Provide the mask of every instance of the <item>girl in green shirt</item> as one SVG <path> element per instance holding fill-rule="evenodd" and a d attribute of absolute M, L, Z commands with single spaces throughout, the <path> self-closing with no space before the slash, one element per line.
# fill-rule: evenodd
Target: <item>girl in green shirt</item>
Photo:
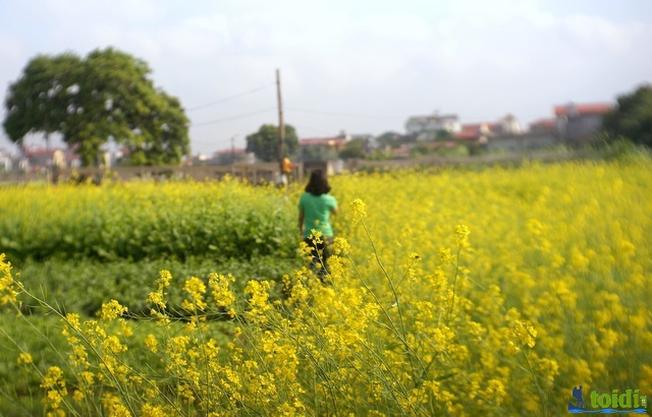
<path fill-rule="evenodd" d="M 337 202 L 335 198 L 329 194 L 331 188 L 325 175 L 321 170 L 316 170 L 311 173 L 310 179 L 299 201 L 299 228 L 305 243 L 311 248 L 312 262 L 312 267 L 319 269 L 319 276 L 322 280 L 326 272 L 325 268 L 327 259 L 330 255 L 330 247 L 334 234 L 330 219 L 330 215 L 337 213 Z M 317 267 L 321 264 L 321 268 Z"/>

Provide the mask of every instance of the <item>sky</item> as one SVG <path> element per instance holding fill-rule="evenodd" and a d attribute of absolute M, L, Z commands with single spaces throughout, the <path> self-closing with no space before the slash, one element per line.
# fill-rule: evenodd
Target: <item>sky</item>
<path fill-rule="evenodd" d="M 286 122 L 295 126 L 301 138 L 332 136 L 343 130 L 352 134 L 379 134 L 388 130 L 403 132 L 407 117 L 435 112 L 458 114 L 463 123 L 492 121 L 512 112 L 523 125 L 542 117 L 552 117 L 552 106 L 572 102 L 610 101 L 644 83 L 652 82 L 652 0 L 401 0 L 223 0 L 219 1 L 147 0 L 0 0 L 0 92 L 3 104 L 9 84 L 18 79 L 28 60 L 38 54 L 57 54 L 68 50 L 84 55 L 96 48 L 116 47 L 149 63 L 155 85 L 180 98 L 191 121 L 190 133 L 192 152 L 208 154 L 230 146 L 232 137 L 237 148 L 245 146 L 245 137 L 264 123 L 277 123 L 274 72 L 280 68 Z M 16 151 L 0 131 L 0 148 Z M 43 144 L 40 136 L 28 138 L 30 143 Z"/>

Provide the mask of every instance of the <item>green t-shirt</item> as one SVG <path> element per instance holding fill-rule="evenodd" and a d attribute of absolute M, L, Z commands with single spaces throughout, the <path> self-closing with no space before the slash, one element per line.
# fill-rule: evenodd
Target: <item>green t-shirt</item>
<path fill-rule="evenodd" d="M 299 202 L 299 209 L 304 211 L 304 237 L 308 237 L 313 229 L 320 231 L 325 237 L 333 237 L 333 230 L 330 221 L 330 215 L 332 210 L 337 208 L 337 201 L 331 194 L 323 194 L 319 196 L 315 196 L 305 191 L 301 196 Z"/>

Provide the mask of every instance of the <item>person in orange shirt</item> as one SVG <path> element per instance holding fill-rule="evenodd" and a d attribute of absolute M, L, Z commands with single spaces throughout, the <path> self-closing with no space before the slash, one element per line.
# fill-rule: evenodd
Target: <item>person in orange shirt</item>
<path fill-rule="evenodd" d="M 289 177 L 292 172 L 294 168 L 294 164 L 291 161 L 288 156 L 286 156 L 282 159 L 281 164 L 281 182 L 283 186 L 287 186 L 289 181 Z"/>

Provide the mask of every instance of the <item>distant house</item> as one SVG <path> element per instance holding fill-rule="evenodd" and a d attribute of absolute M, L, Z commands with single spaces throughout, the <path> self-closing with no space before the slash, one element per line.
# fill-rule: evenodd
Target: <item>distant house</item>
<path fill-rule="evenodd" d="M 554 134 L 543 132 L 525 132 L 527 133 L 513 134 L 508 134 L 498 135 L 490 137 L 486 145 L 489 151 L 508 151 L 519 152 L 537 149 L 553 147 L 560 142 L 559 138 Z"/>
<path fill-rule="evenodd" d="M 531 150 L 551 147 L 559 143 L 559 139 L 556 133 L 556 120 L 552 119 L 543 119 L 530 125 L 530 130 L 526 132 L 521 128 L 520 124 L 512 114 L 508 114 L 490 126 L 491 133 L 486 142 L 486 148 L 490 151 L 506 151 L 521 152 Z"/>
<path fill-rule="evenodd" d="M 225 149 L 217 151 L 213 154 L 212 163 L 219 165 L 226 165 L 238 163 L 241 164 L 252 164 L 255 162 L 255 158 L 254 154 L 250 152 L 246 152 L 246 150 L 241 148 L 235 148 L 233 149 Z"/>
<path fill-rule="evenodd" d="M 65 166 L 72 167 L 80 167 L 80 158 L 73 150 L 66 148 L 53 148 L 31 147 L 26 147 L 22 149 L 23 159 L 21 162 L 21 166 L 37 169 L 47 168 L 52 166 L 55 154 L 63 154 L 63 161 Z"/>
<path fill-rule="evenodd" d="M 9 152 L 4 149 L 0 149 L 0 171 L 9 171 L 11 170 L 13 166 L 12 157 L 9 153 Z"/>
<path fill-rule="evenodd" d="M 365 152 L 369 152 L 372 150 L 377 148 L 378 146 L 373 135 L 369 134 L 350 134 L 350 140 L 353 141 L 358 140 L 362 142 L 364 146 Z"/>
<path fill-rule="evenodd" d="M 444 114 L 434 113 L 430 115 L 410 117 L 406 122 L 405 127 L 408 135 L 413 135 L 417 137 L 417 140 L 424 140 L 435 139 L 440 133 L 445 132 L 452 134 L 459 132 L 462 128 L 457 115 L 455 114 Z"/>
<path fill-rule="evenodd" d="M 339 153 L 344 147 L 348 138 L 346 134 L 342 133 L 340 135 L 332 137 L 306 138 L 299 140 L 300 158 L 303 161 L 323 161 L 337 159 L 339 158 Z"/>
<path fill-rule="evenodd" d="M 388 151 L 391 158 L 398 159 L 406 159 L 410 157 L 412 148 L 413 147 L 408 144 L 402 144 L 395 148 L 389 148 Z"/>
<path fill-rule="evenodd" d="M 462 124 L 459 132 L 455 133 L 454 137 L 459 141 L 468 144 L 486 144 L 492 136 L 517 135 L 523 132 L 516 117 L 511 114 L 508 114 L 495 122 L 486 122 L 467 124 Z"/>
<path fill-rule="evenodd" d="M 202 165 L 207 165 L 211 164 L 212 160 L 211 156 L 206 154 L 199 153 L 195 155 L 194 155 L 188 160 L 187 165 L 191 166 Z"/>
<path fill-rule="evenodd" d="M 343 172 L 345 167 L 343 161 L 338 159 L 339 160 L 306 161 L 302 163 L 303 173 L 305 176 L 309 177 L 313 171 L 319 170 L 325 173 L 329 176 L 335 175 Z"/>
<path fill-rule="evenodd" d="M 29 166 L 34 168 L 41 167 L 47 167 L 51 165 L 52 157 L 54 153 L 54 149 L 41 148 L 31 147 L 24 148 L 22 153 L 27 161 Z"/>
<path fill-rule="evenodd" d="M 478 143 L 482 144 L 487 142 L 488 138 L 492 133 L 489 123 L 475 123 L 473 124 L 463 124 L 460 131 L 455 134 L 455 138 L 463 142 L 467 143 Z"/>
<path fill-rule="evenodd" d="M 455 133 L 453 137 L 458 144 L 463 144 L 472 149 L 486 149 L 492 151 L 521 151 L 548 147 L 553 146 L 559 141 L 556 134 L 543 126 L 549 126 L 550 122 L 547 121 L 541 125 L 541 129 L 530 132 L 524 132 L 520 124 L 515 116 L 509 113 L 495 122 L 486 122 L 463 124 L 460 126 L 460 130 Z M 556 127 L 556 119 L 552 119 L 552 126 Z"/>
<path fill-rule="evenodd" d="M 539 119 L 529 124 L 529 133 L 545 134 L 558 135 L 559 133 L 557 121 L 555 118 L 542 118 L 544 119 Z"/>
<path fill-rule="evenodd" d="M 571 103 L 566 105 L 555 106 L 554 111 L 559 132 L 563 139 L 572 144 L 577 144 L 587 142 L 599 131 L 602 126 L 602 121 L 605 114 L 612 110 L 613 106 L 607 103 L 593 103 L 579 104 Z"/>
<path fill-rule="evenodd" d="M 509 113 L 497 121 L 489 125 L 490 130 L 492 135 L 517 135 L 523 132 L 523 131 L 516 117 L 513 114 Z"/>

